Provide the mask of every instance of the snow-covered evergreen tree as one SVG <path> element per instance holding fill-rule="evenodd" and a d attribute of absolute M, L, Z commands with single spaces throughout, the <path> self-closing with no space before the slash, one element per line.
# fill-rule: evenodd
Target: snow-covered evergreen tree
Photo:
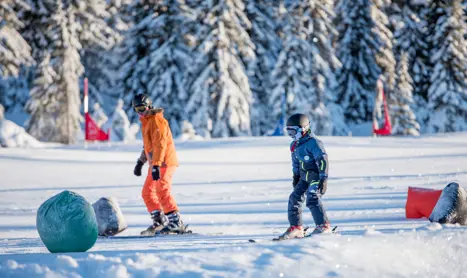
<path fill-rule="evenodd" d="M 465 21 L 467 24 L 467 0 L 464 0 L 463 2 L 464 14 L 466 17 Z M 464 38 L 467 40 L 467 30 L 465 30 Z"/>
<path fill-rule="evenodd" d="M 393 33 L 397 28 L 398 24 L 401 22 L 402 18 L 402 13 L 401 11 L 405 3 L 411 3 L 412 0 L 389 0 L 387 4 L 382 6 L 385 6 L 383 10 L 388 18 L 389 26 L 388 26 Z"/>
<path fill-rule="evenodd" d="M 0 81 L 0 103 L 4 105 L 6 111 L 10 114 L 15 114 L 24 113 L 23 109 L 29 97 L 30 85 L 32 82 L 31 78 L 33 74 L 31 67 L 21 66 L 19 72 L 18 77 L 8 77 Z"/>
<path fill-rule="evenodd" d="M 23 27 L 23 24 L 17 15 L 19 9 L 27 8 L 26 3 L 20 0 L 2 0 L 0 7 L 0 79 L 12 76 L 18 76 L 21 65 L 27 65 L 32 62 L 31 53 L 31 48 L 18 31 Z"/>
<path fill-rule="evenodd" d="M 330 111 L 329 108 L 333 109 L 335 97 L 332 87 L 335 85 L 335 70 L 341 66 L 340 62 L 337 58 L 330 38 L 337 35 L 337 32 L 332 21 L 335 16 L 333 12 L 333 0 L 308 0 L 301 4 L 305 12 L 305 25 L 308 30 L 308 41 L 311 46 L 312 85 L 317 102 L 312 105 L 312 110 L 310 114 L 310 119 L 313 124 L 313 128 L 315 133 L 323 135 L 339 134 L 338 129 L 346 128 L 339 125 L 344 115 L 332 115 L 333 111 Z"/>
<path fill-rule="evenodd" d="M 413 91 L 412 80 L 409 74 L 408 67 L 408 53 L 403 52 L 400 57 L 397 67 L 397 74 L 394 90 L 388 95 L 388 106 L 389 106 L 392 123 L 392 134 L 397 135 L 407 135 L 418 136 L 420 133 L 420 126 L 416 119 L 415 115 L 412 110 L 411 106 L 413 106 L 412 89 Z"/>
<path fill-rule="evenodd" d="M 312 104 L 316 104 L 318 101 L 312 86 L 312 75 L 311 46 L 308 41 L 309 35 L 305 27 L 303 9 L 295 5 L 291 7 L 287 7 L 287 11 L 284 16 L 285 23 L 283 32 L 285 36 L 283 48 L 280 53 L 272 75 L 271 81 L 273 86 L 270 97 L 271 113 L 275 119 L 279 119 L 283 113 L 283 107 L 285 104 L 285 112 L 287 116 L 295 113 L 303 113 L 309 115 L 312 110 Z"/>
<path fill-rule="evenodd" d="M 154 39 L 157 35 L 158 30 L 147 29 L 148 26 L 137 24 L 142 22 L 144 18 L 155 15 L 156 11 L 156 7 L 159 0 L 144 0 L 140 1 L 134 1 L 122 11 L 130 25 L 128 30 L 124 32 L 124 38 L 115 50 L 118 57 L 120 57 L 119 64 L 119 69 L 120 73 L 118 79 L 118 95 L 125 100 L 125 108 L 131 121 L 137 120 L 137 117 L 131 107 L 131 99 L 134 95 L 143 93 L 147 94 L 148 92 L 146 85 L 147 80 L 140 80 L 137 76 L 142 76 L 148 67 L 148 65 L 142 63 L 142 61 L 148 62 L 148 59 L 142 59 L 147 57 L 149 47 Z"/>
<path fill-rule="evenodd" d="M 184 35 L 188 32 L 184 28 L 185 24 L 193 18 L 192 11 L 183 0 L 163 0 L 154 5 L 152 14 L 150 13 L 132 28 L 126 38 L 125 47 L 130 47 L 128 53 L 135 53 L 137 50 L 140 55 L 129 57 L 124 66 L 124 76 L 123 95 L 127 103 L 130 103 L 134 95 L 141 93 L 148 94 L 153 101 L 153 106 L 164 108 L 164 115 L 170 123 L 174 135 L 180 134 L 180 125 L 186 117 L 184 105 L 187 98 L 184 85 L 184 74 L 191 61 L 190 51 L 183 41 Z M 127 113 L 134 119 L 138 116 L 130 108 Z M 146 46 L 138 44 L 143 39 L 147 42 Z"/>
<path fill-rule="evenodd" d="M 79 78 L 84 72 L 79 53 L 83 46 L 99 45 L 103 46 L 114 43 L 114 33 L 106 24 L 103 17 L 107 15 L 105 8 L 105 0 L 88 0 L 84 1 L 62 0 L 38 0 L 30 1 L 31 11 L 24 17 L 28 19 L 28 25 L 25 30 L 25 36 L 34 47 L 34 55 L 41 64 L 38 68 L 34 86 L 30 93 L 31 97 L 27 105 L 27 110 L 31 115 L 28 125 L 28 131 L 34 136 L 44 141 L 52 141 L 66 143 L 71 143 L 75 142 L 80 131 L 80 101 Z"/>
<path fill-rule="evenodd" d="M 124 108 L 124 102 L 121 98 L 117 101 L 117 105 L 111 117 L 111 122 L 112 130 L 111 132 L 112 140 L 124 141 L 125 142 L 131 141 L 135 139 L 135 135 L 139 130 L 139 125 L 135 123 L 131 124 L 126 113 L 123 108 Z"/>
<path fill-rule="evenodd" d="M 434 35 L 432 38 L 433 46 L 430 57 L 433 68 L 431 76 L 431 84 L 428 91 L 429 107 L 432 111 L 428 123 L 428 132 L 450 132 L 467 130 L 467 42 L 464 36 L 467 25 L 465 21 L 465 17 L 460 0 L 454 0 L 450 2 L 438 2 L 436 6 L 438 16 L 434 30 Z"/>
<path fill-rule="evenodd" d="M 376 57 L 377 62 L 382 71 L 382 76 L 381 78 L 388 92 L 392 91 L 395 81 L 396 75 L 395 71 L 396 63 L 393 52 L 393 33 L 391 29 L 390 30 L 391 25 L 387 16 L 384 11 L 390 6 L 391 0 L 371 0 L 372 4 L 371 12 L 371 16 L 375 25 L 374 28 L 374 32 L 378 34 L 379 48 Z"/>
<path fill-rule="evenodd" d="M 36 69 L 36 77 L 33 83 L 33 88 L 30 93 L 30 98 L 25 108 L 31 115 L 28 125 L 28 132 L 40 141 L 45 141 L 52 140 L 60 136 L 59 132 L 56 126 L 57 120 L 51 115 L 56 116 L 61 109 L 61 104 L 58 99 L 60 97 L 59 87 L 55 81 L 58 80 L 57 75 L 51 64 L 51 54 L 46 54 Z"/>
<path fill-rule="evenodd" d="M 126 31 L 130 27 L 131 21 L 131 17 L 128 16 L 128 9 L 134 0 L 106 0 L 107 4 L 107 8 L 106 9 L 110 15 L 107 22 L 110 27 L 118 32 L 122 32 Z"/>
<path fill-rule="evenodd" d="M 270 115 L 269 102 L 271 83 L 271 74 L 281 49 L 281 41 L 278 35 L 277 29 L 279 25 L 277 11 L 276 2 L 271 3 L 271 1 L 263 0 L 248 0 L 246 3 L 246 12 L 248 17 L 251 22 L 251 29 L 250 33 L 252 42 L 255 46 L 256 59 L 252 63 L 249 69 L 249 78 L 253 99 L 251 107 L 251 122 L 252 134 L 257 136 L 266 134 L 277 120 Z"/>
<path fill-rule="evenodd" d="M 389 91 L 393 88 L 396 74 L 395 71 L 396 61 L 393 54 L 393 48 L 392 41 L 393 37 L 394 23 L 400 20 L 399 9 L 399 4 L 405 0 L 368 0 L 370 6 L 371 14 L 367 16 L 371 17 L 374 27 L 374 31 L 378 36 L 378 47 L 373 48 L 379 49 L 376 56 L 377 63 L 382 71 L 381 79 L 384 83 L 385 87 Z M 348 14 L 342 12 L 341 7 L 345 6 L 346 0 L 335 0 L 336 14 L 335 23 L 339 34 L 343 34 L 347 27 L 341 23 L 348 19 Z M 367 5 L 365 3 L 355 3 L 355 5 Z M 335 41 L 339 39 L 338 38 L 333 40 Z M 362 1 L 354 1 L 358 2 Z"/>
<path fill-rule="evenodd" d="M 18 16 L 19 11 L 29 8 L 24 1 L 18 0 L 3 0 L 0 4 L 0 102 L 4 107 L 6 111 L 13 109 L 20 104 L 24 104 L 25 93 L 27 90 L 27 80 L 20 75 L 21 70 L 26 72 L 22 65 L 28 66 L 32 64 L 33 60 L 31 56 L 31 49 L 28 43 L 24 40 L 19 31 L 24 25 Z"/>
<path fill-rule="evenodd" d="M 336 7 L 336 13 L 344 16 L 340 16 L 341 20 L 338 24 L 339 37 L 337 43 L 337 55 L 342 63 L 342 67 L 338 70 L 336 75 L 337 83 L 336 91 L 338 96 L 337 101 L 342 104 L 345 115 L 348 123 L 359 123 L 371 121 L 374 102 L 376 95 L 376 83 L 378 79 L 382 77 L 383 72 L 380 64 L 383 63 L 386 68 L 391 68 L 393 55 L 390 51 L 390 46 L 389 37 L 387 29 L 382 22 L 377 22 L 377 20 L 385 20 L 379 9 L 369 0 L 341 0 Z"/>
<path fill-rule="evenodd" d="M 251 135 L 250 122 L 250 115 L 251 91 L 244 61 L 254 60 L 254 46 L 246 30 L 251 29 L 251 24 L 244 12 L 245 8 L 242 0 L 217 0 L 203 2 L 197 19 L 199 26 L 200 43 L 196 50 L 196 58 L 189 72 L 188 79 L 189 100 L 186 109 L 190 120 L 198 134 L 205 137 L 211 135 L 215 137 Z"/>
<path fill-rule="evenodd" d="M 333 80 L 333 70 L 339 66 L 339 62 L 335 56 L 330 37 L 336 32 L 332 22 L 333 15 L 332 10 L 332 2 L 323 0 L 313 0 L 311 1 L 292 1 L 286 6 L 287 12 L 285 16 L 285 43 L 272 77 L 274 88 L 272 92 L 271 100 L 274 115 L 278 118 L 281 114 L 282 102 L 285 94 L 287 109 L 287 114 L 300 112 L 308 115 L 312 123 L 312 128 L 314 132 L 325 135 L 332 134 L 332 125 L 330 115 L 326 106 L 332 97 L 329 93 L 329 84 L 326 80 Z"/>
<path fill-rule="evenodd" d="M 116 90 L 118 80 L 121 55 L 116 50 L 114 46 L 124 39 L 122 35 L 128 28 L 130 23 L 127 13 L 128 7 L 131 3 L 131 0 L 106 0 L 107 4 L 106 10 L 108 13 L 106 19 L 108 26 L 116 32 L 110 35 L 108 40 L 100 44 L 93 44 L 84 48 L 81 52 L 82 62 L 85 68 L 85 75 L 89 81 L 89 97 L 91 102 L 97 102 L 103 105 L 105 104 L 104 96 L 108 96 L 116 101 L 118 98 L 118 90 Z"/>
<path fill-rule="evenodd" d="M 418 121 L 424 126 L 427 118 L 427 94 L 430 81 L 430 71 L 431 65 L 429 59 L 429 44 L 425 8 L 428 3 L 419 3 L 412 1 L 404 1 L 400 4 L 400 16 L 396 23 L 394 52 L 398 60 L 401 52 L 405 52 L 408 56 L 408 61 L 409 73 L 413 81 L 413 90 L 414 106 Z"/>
<path fill-rule="evenodd" d="M 394 51 L 397 57 L 403 52 L 407 53 L 408 57 L 409 73 L 413 80 L 414 90 L 414 95 L 420 95 L 427 99 L 427 89 L 429 85 L 429 65 L 427 65 L 429 62 L 429 51 L 426 39 L 427 35 L 426 29 L 427 25 L 426 21 L 420 11 L 420 6 L 413 6 L 409 0 L 402 8 L 401 13 L 401 19 L 396 26 Z"/>

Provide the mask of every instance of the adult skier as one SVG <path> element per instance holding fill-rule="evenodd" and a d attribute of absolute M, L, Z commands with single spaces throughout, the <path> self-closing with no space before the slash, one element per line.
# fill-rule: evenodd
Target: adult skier
<path fill-rule="evenodd" d="M 137 94 L 132 101 L 132 107 L 140 116 L 140 120 L 142 124 L 142 131 L 144 147 L 133 173 L 137 176 L 140 176 L 142 167 L 147 160 L 150 165 L 145 183 L 142 192 L 142 197 L 154 223 L 145 230 L 140 233 L 143 235 L 152 235 L 158 232 L 163 233 L 185 233 L 185 227 L 181 219 L 177 205 L 174 198 L 171 193 L 172 177 L 178 165 L 177 157 L 171 131 L 168 122 L 163 116 L 163 108 L 153 108 L 152 102 L 146 94 Z"/>
<path fill-rule="evenodd" d="M 279 239 L 301 238 L 305 235 L 303 227 L 302 216 L 302 205 L 306 199 L 306 205 L 310 210 L 316 226 L 312 234 L 331 233 L 330 224 L 322 203 L 320 197 L 325 194 L 327 188 L 327 184 L 329 164 L 326 152 L 322 142 L 311 132 L 309 119 L 306 115 L 297 113 L 289 117 L 286 124 L 286 129 L 288 134 L 293 140 L 290 146 L 293 172 L 293 192 L 290 194 L 288 206 L 288 218 L 290 225 L 286 232 L 279 237 Z"/>

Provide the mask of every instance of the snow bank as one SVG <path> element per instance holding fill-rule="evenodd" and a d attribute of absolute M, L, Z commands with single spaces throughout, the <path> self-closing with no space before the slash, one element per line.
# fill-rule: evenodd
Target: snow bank
<path fill-rule="evenodd" d="M 0 264 L 0 274 L 9 277 L 34 277 L 50 275 L 56 277 L 217 277 L 461 277 L 465 270 L 463 259 L 467 252 L 464 246 L 466 231 L 443 229 L 447 231 L 415 231 L 390 234 L 371 233 L 357 236 L 345 235 L 329 235 L 311 239 L 294 240 L 277 243 L 270 241 L 254 244 L 242 242 L 231 242 L 231 247 L 218 247 L 206 237 L 206 245 L 212 245 L 207 249 L 200 248 L 197 252 L 187 252 L 181 245 L 175 253 L 163 249 L 165 240 L 129 240 L 124 243 L 120 239 L 118 243 L 130 245 L 146 243 L 153 250 L 129 251 L 107 251 L 88 254 L 52 255 L 38 259 L 41 254 L 33 254 L 29 256 L 14 256 Z"/>
<path fill-rule="evenodd" d="M 21 147 L 38 148 L 43 146 L 43 144 L 33 137 L 27 133 L 24 129 L 13 122 L 8 120 L 0 120 L 0 147 Z"/>
<path fill-rule="evenodd" d="M 5 119 L 4 112 L 4 108 L 0 103 L 0 147 L 41 147 L 42 145 L 40 142 L 26 132 L 24 129 L 13 122 Z"/>

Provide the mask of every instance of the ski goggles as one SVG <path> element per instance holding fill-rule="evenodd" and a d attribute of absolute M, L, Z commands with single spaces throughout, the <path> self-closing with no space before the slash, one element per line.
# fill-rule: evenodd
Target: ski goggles
<path fill-rule="evenodd" d="M 304 130 L 301 127 L 297 126 L 287 126 L 286 128 L 287 134 L 291 137 L 295 137 L 297 134 L 302 132 Z"/>
<path fill-rule="evenodd" d="M 141 106 L 136 106 L 134 107 L 134 111 L 135 111 L 139 114 L 144 112 L 148 110 L 148 107 L 143 105 Z"/>

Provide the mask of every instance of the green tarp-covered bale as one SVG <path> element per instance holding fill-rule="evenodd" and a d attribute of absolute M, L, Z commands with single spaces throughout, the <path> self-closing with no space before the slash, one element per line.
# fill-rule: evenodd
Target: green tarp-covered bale
<path fill-rule="evenodd" d="M 37 213 L 36 226 L 41 239 L 49 251 L 53 253 L 64 252 L 84 252 L 93 247 L 97 239 L 98 231 L 96 218 L 94 210 L 90 203 L 86 201 L 84 197 L 76 193 L 66 190 L 50 198 L 41 205 Z"/>

